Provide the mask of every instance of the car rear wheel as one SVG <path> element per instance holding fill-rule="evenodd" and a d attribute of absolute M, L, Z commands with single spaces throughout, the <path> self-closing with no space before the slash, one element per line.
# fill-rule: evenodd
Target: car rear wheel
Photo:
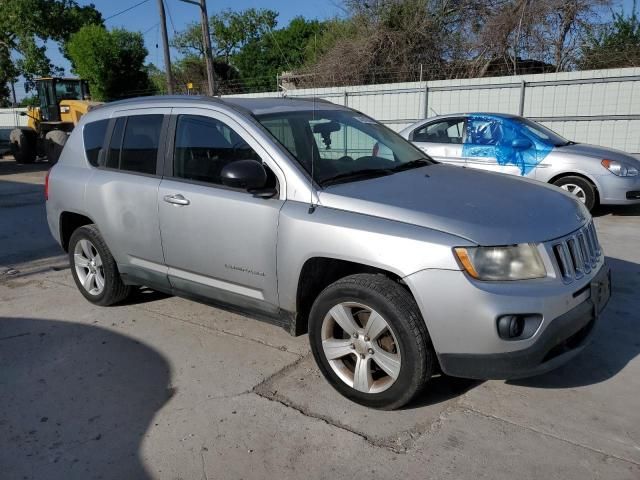
<path fill-rule="evenodd" d="M 124 300 L 130 292 L 130 288 L 122 282 L 116 263 L 95 225 L 86 225 L 75 230 L 70 239 L 69 246 L 69 258 L 73 277 L 77 287 L 86 299 L 97 305 L 107 306 Z"/>
<path fill-rule="evenodd" d="M 356 402 L 374 408 L 389 410 L 398 408 L 406 404 L 420 392 L 434 371 L 436 364 L 436 358 L 427 333 L 425 325 L 415 301 L 404 287 L 383 275 L 358 274 L 341 279 L 324 289 L 313 304 L 309 320 L 309 333 L 312 352 L 321 371 L 330 384 L 343 395 Z"/>
<path fill-rule="evenodd" d="M 597 204 L 597 193 L 594 185 L 584 178 L 575 176 L 566 176 L 568 177 L 563 177 L 554 181 L 553 184 L 572 194 L 587 207 L 587 209 L 591 211 Z"/>

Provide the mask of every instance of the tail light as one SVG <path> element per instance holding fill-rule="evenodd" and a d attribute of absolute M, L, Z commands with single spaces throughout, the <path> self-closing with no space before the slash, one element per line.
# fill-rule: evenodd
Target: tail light
<path fill-rule="evenodd" d="M 45 177 L 44 189 L 44 193 L 45 201 L 47 201 L 49 197 L 49 177 L 51 170 L 48 170 Z"/>

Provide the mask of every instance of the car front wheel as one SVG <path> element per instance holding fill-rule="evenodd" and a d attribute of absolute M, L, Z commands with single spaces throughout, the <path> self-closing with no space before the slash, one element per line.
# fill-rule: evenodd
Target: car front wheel
<path fill-rule="evenodd" d="M 555 180 L 553 184 L 572 194 L 587 207 L 590 212 L 597 205 L 597 195 L 596 190 L 593 184 L 581 177 L 573 176 L 568 176 Z"/>
<path fill-rule="evenodd" d="M 399 408 L 407 403 L 421 391 L 435 369 L 436 359 L 422 318 L 413 298 L 404 287 L 383 275 L 359 274 L 341 279 L 324 289 L 313 304 L 309 320 L 309 333 L 312 352 L 321 371 L 332 386 L 347 398 L 369 407 L 388 410 Z"/>

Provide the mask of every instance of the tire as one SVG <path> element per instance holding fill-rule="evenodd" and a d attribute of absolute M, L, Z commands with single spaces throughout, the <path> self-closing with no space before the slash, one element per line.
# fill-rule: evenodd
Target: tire
<path fill-rule="evenodd" d="M 338 392 L 355 402 L 376 409 L 391 410 L 399 408 L 411 401 L 423 388 L 437 367 L 437 360 L 425 325 L 415 301 L 405 288 L 383 275 L 377 274 L 356 274 L 337 281 L 323 290 L 313 304 L 309 319 L 309 337 L 313 355 L 323 375 Z M 356 327 L 357 339 L 346 331 L 352 326 Z M 355 323 L 342 329 L 344 322 L 349 323 L 348 318 Z M 356 372 L 368 371 L 368 375 L 358 375 L 356 380 Z M 380 330 L 380 317 L 385 323 L 386 327 Z M 347 312 L 347 321 L 339 312 Z M 332 359 L 328 358 L 327 349 L 331 352 Z M 339 324 L 337 317 L 343 317 Z"/>
<path fill-rule="evenodd" d="M 46 134 L 45 139 L 45 150 L 48 161 L 53 165 L 56 164 L 61 154 L 68 137 L 67 133 L 61 130 L 52 130 Z"/>
<path fill-rule="evenodd" d="M 554 185 L 559 187 L 566 191 L 575 195 L 581 202 L 585 204 L 586 208 L 591 211 L 597 206 L 598 202 L 597 190 L 591 182 L 581 177 L 575 176 L 566 176 L 558 179 L 553 182 Z"/>
<path fill-rule="evenodd" d="M 35 162 L 37 154 L 36 152 L 37 146 L 37 140 L 35 132 L 29 130 L 19 129 L 15 129 L 10 132 L 10 150 L 15 160 L 19 163 L 30 164 Z"/>
<path fill-rule="evenodd" d="M 86 299 L 91 303 L 102 306 L 109 306 L 124 300 L 130 293 L 131 287 L 126 285 L 122 281 L 115 261 L 98 230 L 95 225 L 86 225 L 75 230 L 69 241 L 69 258 L 72 274 L 77 287 Z M 87 259 L 96 261 L 93 265 L 85 267 L 81 266 Z M 87 277 L 94 271 L 93 280 L 88 281 Z"/>

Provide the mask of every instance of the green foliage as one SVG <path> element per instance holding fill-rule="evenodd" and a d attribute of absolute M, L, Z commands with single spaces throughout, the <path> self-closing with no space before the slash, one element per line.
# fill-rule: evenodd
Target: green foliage
<path fill-rule="evenodd" d="M 301 17 L 295 17 L 287 27 L 269 32 L 249 42 L 231 58 L 231 62 L 241 73 L 244 85 L 248 90 L 271 85 L 275 86 L 276 76 L 285 71 L 293 71 L 303 66 L 313 51 L 313 45 L 317 37 L 322 36 L 324 24 L 315 20 L 308 21 Z"/>
<path fill-rule="evenodd" d="M 21 107 L 38 106 L 39 104 L 39 100 L 37 95 L 31 95 L 23 98 L 20 102 L 19 106 Z"/>
<path fill-rule="evenodd" d="M 325 24 L 316 20 L 308 21 L 301 17 L 294 18 L 285 28 L 274 30 L 277 24 L 277 11 L 251 8 L 243 11 L 235 12 L 228 10 L 210 17 L 210 28 L 214 68 L 222 92 L 246 91 L 247 89 L 276 88 L 276 76 L 284 71 L 300 68 L 308 59 L 314 50 L 308 47 L 322 34 Z M 199 87 L 206 81 L 206 73 L 204 67 L 204 50 L 200 25 L 195 23 L 174 37 L 172 44 L 184 57 L 176 63 L 176 77 L 181 83 L 192 82 Z"/>
<path fill-rule="evenodd" d="M 583 50 L 583 54 L 580 66 L 584 69 L 592 69 L 615 68 L 633 66 L 640 66 L 640 20 L 638 16 L 635 1 L 631 13 L 627 17 L 622 11 L 613 13 L 613 21 L 589 37 Z"/>
<path fill-rule="evenodd" d="M 159 94 L 167 94 L 167 87 L 166 76 L 165 72 L 161 70 L 152 63 L 149 63 L 145 68 L 147 72 L 148 77 L 153 89 Z"/>
<path fill-rule="evenodd" d="M 228 62 L 232 55 L 248 43 L 262 37 L 265 33 L 274 28 L 276 24 L 277 12 L 272 10 L 251 8 L 243 11 L 237 12 L 229 10 L 210 16 L 209 23 L 211 36 L 212 54 L 214 58 L 222 57 Z M 172 41 L 172 46 L 185 56 L 196 54 L 204 58 L 204 48 L 200 23 L 191 23 L 186 30 L 177 34 Z"/>
<path fill-rule="evenodd" d="M 144 45 L 142 34 L 121 29 L 107 30 L 103 26 L 89 25 L 80 29 L 77 33 L 73 34 L 65 46 L 66 51 L 71 61 L 74 72 L 89 82 L 93 98 L 97 100 L 112 100 L 120 98 L 150 94 L 155 91 L 144 62 L 148 52 Z"/>
<path fill-rule="evenodd" d="M 80 7 L 75 0 L 1 0 L 0 5 L 0 84 L 15 79 L 22 74 L 29 82 L 35 76 L 55 74 L 57 70 L 47 57 L 43 42 L 49 40 L 63 42 L 84 25 L 91 23 L 102 24 L 102 17 L 92 4 Z"/>

